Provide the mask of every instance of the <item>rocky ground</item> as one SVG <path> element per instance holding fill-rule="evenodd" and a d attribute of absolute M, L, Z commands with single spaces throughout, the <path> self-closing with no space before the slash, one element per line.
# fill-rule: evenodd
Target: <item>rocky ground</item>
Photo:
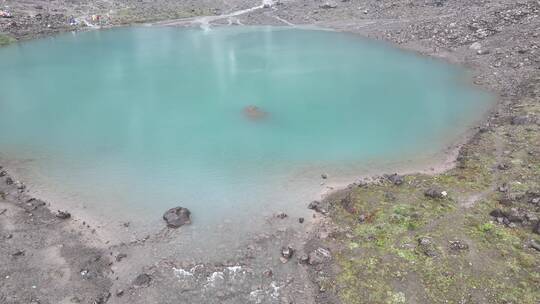
<path fill-rule="evenodd" d="M 105 244 L 92 234 L 93 228 L 51 210 L 40 201 L 30 199 L 21 186 L 2 172 L 0 196 L 0 302 L 5 303 L 231 303 L 540 303 L 540 85 L 540 1 L 495 0 L 491 1 L 400 0 L 392 1 L 371 0 L 330 2 L 310 0 L 288 0 L 242 14 L 212 19 L 215 24 L 317 25 L 350 32 L 391 43 L 399 47 L 466 66 L 474 72 L 474 84 L 487 88 L 499 96 L 499 104 L 460 150 L 455 168 L 438 175 L 388 175 L 359 181 L 319 202 L 310 204 L 318 221 L 308 235 L 295 218 L 271 218 L 272 233 L 256 236 L 227 261 L 211 262 L 169 255 L 155 260 L 137 259 L 137 255 L 161 242 L 173 240 L 175 232 L 122 244 Z M 70 30 L 162 20 L 167 24 L 190 24 L 194 16 L 227 14 L 237 10 L 260 6 L 260 1 L 137 1 L 133 0 L 87 1 L 0 0 L 0 6 L 9 6 L 14 18 L 0 18 L 0 44 Z M 73 15 L 79 22 L 69 26 L 68 18 Z M 91 15 L 103 15 L 98 24 L 92 20 Z"/>

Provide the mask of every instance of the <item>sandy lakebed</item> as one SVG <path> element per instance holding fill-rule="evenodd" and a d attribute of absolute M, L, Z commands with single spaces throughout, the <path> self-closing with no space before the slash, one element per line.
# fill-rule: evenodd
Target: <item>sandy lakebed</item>
<path fill-rule="evenodd" d="M 83 210 L 69 209 L 71 217 L 57 213 L 54 202 L 46 202 L 32 196 L 6 163 L 0 171 L 0 302 L 5 303 L 523 303 L 538 304 L 540 300 L 540 154 L 540 1 L 376 1 L 283 1 L 266 5 L 258 1 L 138 1 L 132 0 L 28 1 L 2 0 L 0 4 L 12 11 L 14 18 L 0 18 L 0 44 L 42 37 L 72 30 L 88 30 L 141 23 L 163 26 L 203 25 L 218 26 L 264 25 L 313 26 L 341 31 L 387 42 L 397 47 L 466 67 L 473 73 L 473 83 L 499 96 L 497 104 L 490 113 L 453 152 L 447 152 L 451 159 L 403 175 L 371 176 L 330 193 L 322 200 L 309 205 L 314 217 L 301 224 L 295 217 L 275 216 L 267 219 L 265 232 L 246 240 L 245 245 L 231 250 L 219 258 L 202 260 L 195 256 L 177 256 L 170 245 L 182 234 L 182 230 L 163 229 L 155 234 L 125 237 L 120 241 L 85 219 Z M 71 15 L 79 21 L 75 27 L 68 24 Z M 119 227 L 129 236 L 131 227 L 127 224 Z M 95 24 L 91 15 L 100 15 L 100 25 Z M 334 183 L 331 175 L 325 183 Z"/>

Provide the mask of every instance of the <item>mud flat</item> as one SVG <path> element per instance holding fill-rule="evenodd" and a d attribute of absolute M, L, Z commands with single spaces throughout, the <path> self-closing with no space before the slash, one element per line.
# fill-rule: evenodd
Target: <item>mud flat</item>
<path fill-rule="evenodd" d="M 350 1 L 331 3 L 316 1 L 286 1 L 230 18 L 216 20 L 216 24 L 288 24 L 327 27 L 385 41 L 395 46 L 465 66 L 474 72 L 474 83 L 499 95 L 498 105 L 459 151 L 455 168 L 435 175 L 418 174 L 381 176 L 359 181 L 311 206 L 315 219 L 309 229 L 296 218 L 277 216 L 268 219 L 272 233 L 259 235 L 223 261 L 204 261 L 157 250 L 159 244 L 173 242 L 179 230 L 169 230 L 121 244 L 108 244 L 96 236 L 99 232 L 75 215 L 68 217 L 48 208 L 48 204 L 28 196 L 25 188 L 6 173 L 0 179 L 0 254 L 0 302 L 15 303 L 200 303 L 537 303 L 539 299 L 540 243 L 538 220 L 540 189 L 540 110 L 539 1 L 503 1 L 488 2 L 453 1 L 413 2 Z M 0 33 L 15 39 L 26 39 L 74 29 L 64 24 L 69 15 L 111 14 L 108 26 L 176 18 L 162 13 L 170 9 L 171 2 L 107 1 L 68 2 L 57 1 L 53 5 L 40 1 L 4 1 L 16 16 L 12 19 L 0 19 Z M 228 13 L 261 5 L 258 1 L 229 1 L 225 3 L 187 2 L 195 11 L 186 16 Z M 48 17 L 35 17 L 41 9 L 47 10 Z M 131 7 L 127 11 L 110 12 L 115 7 Z"/>

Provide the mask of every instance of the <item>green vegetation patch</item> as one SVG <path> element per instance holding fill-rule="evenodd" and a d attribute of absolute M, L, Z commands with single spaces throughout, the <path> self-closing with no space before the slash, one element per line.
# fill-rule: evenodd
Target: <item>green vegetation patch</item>
<path fill-rule="evenodd" d="M 6 34 L 0 33 L 0 46 L 3 46 L 16 42 L 16 39 Z"/>

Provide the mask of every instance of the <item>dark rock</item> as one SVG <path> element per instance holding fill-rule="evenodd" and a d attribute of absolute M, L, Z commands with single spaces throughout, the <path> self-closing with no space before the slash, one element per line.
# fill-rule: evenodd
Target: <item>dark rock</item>
<path fill-rule="evenodd" d="M 116 294 L 117 297 L 119 297 L 123 296 L 124 292 L 122 289 L 118 289 L 115 294 Z"/>
<path fill-rule="evenodd" d="M 145 287 L 149 286 L 152 280 L 151 276 L 145 273 L 142 273 L 135 278 L 132 283 L 134 287 L 138 288 L 141 287 Z"/>
<path fill-rule="evenodd" d="M 62 211 L 58 210 L 55 216 L 60 219 L 68 219 L 72 216 L 71 215 L 70 213 L 66 211 Z"/>
<path fill-rule="evenodd" d="M 356 209 L 354 205 L 354 202 L 350 194 L 348 194 L 348 195 L 340 200 L 340 204 L 344 210 L 348 212 L 349 213 L 354 214 L 356 213 Z"/>
<path fill-rule="evenodd" d="M 293 256 L 294 252 L 293 248 L 291 246 L 281 247 L 281 257 L 282 257 L 288 260 L 289 259 Z"/>
<path fill-rule="evenodd" d="M 313 210 L 322 214 L 326 214 L 329 212 L 323 207 L 323 203 L 319 201 L 313 201 L 308 205 L 308 209 L 309 209 Z"/>
<path fill-rule="evenodd" d="M 497 208 L 497 209 L 492 210 L 490 213 L 491 216 L 497 218 L 501 218 L 505 217 L 505 213 L 500 209 Z"/>
<path fill-rule="evenodd" d="M 499 199 L 499 203 L 502 205 L 507 206 L 511 206 L 514 202 L 517 199 L 513 196 L 508 194 L 505 194 Z"/>
<path fill-rule="evenodd" d="M 190 224 L 191 222 L 190 215 L 190 211 L 186 208 L 180 207 L 176 207 L 170 209 L 164 213 L 163 218 L 166 222 L 168 227 L 173 228 L 177 228 L 182 226 L 186 224 Z"/>
<path fill-rule="evenodd" d="M 305 218 L 301 217 L 298 219 L 299 223 L 304 223 L 304 219 Z"/>
<path fill-rule="evenodd" d="M 485 55 L 490 54 L 490 51 L 485 49 L 481 50 L 477 50 L 477 55 Z"/>
<path fill-rule="evenodd" d="M 498 164 L 497 168 L 500 170 L 507 170 L 511 168 L 510 164 L 506 163 L 502 163 Z"/>
<path fill-rule="evenodd" d="M 290 246 L 286 246 L 288 247 L 282 247 L 280 251 L 280 261 L 283 263 L 287 263 L 290 259 L 293 256 L 294 252 L 293 248 Z"/>
<path fill-rule="evenodd" d="M 309 256 L 305 254 L 301 256 L 298 259 L 300 264 L 307 264 L 309 261 Z"/>
<path fill-rule="evenodd" d="M 388 175 L 386 175 L 386 178 L 395 185 L 399 185 L 403 184 L 404 181 L 403 176 L 399 175 L 395 173 L 394 174 Z"/>
<path fill-rule="evenodd" d="M 5 181 L 5 182 L 7 185 L 11 185 L 15 183 L 14 182 L 12 178 L 11 177 L 7 177 Z"/>
<path fill-rule="evenodd" d="M 287 214 L 283 212 L 280 212 L 276 214 L 275 217 L 279 219 L 284 219 L 289 216 Z"/>
<path fill-rule="evenodd" d="M 362 180 L 360 180 L 357 184 L 358 187 L 360 188 L 364 188 L 368 186 L 368 183 L 366 181 Z"/>
<path fill-rule="evenodd" d="M 441 199 L 445 197 L 446 196 L 445 192 L 438 188 L 428 188 L 424 193 L 425 196 L 436 199 Z"/>
<path fill-rule="evenodd" d="M 510 210 L 506 215 L 506 218 L 512 223 L 521 223 L 525 221 L 525 215 L 518 210 L 514 209 Z"/>
<path fill-rule="evenodd" d="M 111 295 L 110 292 L 107 292 L 97 297 L 92 303 L 93 304 L 103 304 L 107 303 Z"/>
<path fill-rule="evenodd" d="M 7 172 L 3 170 L 4 171 L 0 171 L 0 177 L 3 177 L 7 175 Z"/>
<path fill-rule="evenodd" d="M 540 234 L 540 222 L 538 222 L 534 227 L 532 231 L 534 232 L 532 233 Z"/>
<path fill-rule="evenodd" d="M 322 174 L 321 175 L 322 180 L 323 179 L 327 179 L 328 177 L 328 175 L 324 173 Z"/>
<path fill-rule="evenodd" d="M 530 245 L 530 247 L 538 251 L 540 251 L 540 243 L 536 242 L 535 240 L 531 240 Z"/>
<path fill-rule="evenodd" d="M 119 262 L 123 259 L 127 257 L 127 254 L 123 253 L 119 253 L 116 257 L 115 259 L 118 263 Z"/>
<path fill-rule="evenodd" d="M 508 192 L 509 188 L 507 184 L 505 182 L 504 184 L 498 187 L 498 191 L 504 193 Z"/>
<path fill-rule="evenodd" d="M 14 257 L 24 256 L 25 255 L 25 251 L 23 250 L 18 250 L 12 253 L 13 258 Z"/>
<path fill-rule="evenodd" d="M 531 122 L 531 119 L 526 115 L 522 115 L 520 116 L 514 116 L 511 120 L 511 124 L 514 125 L 525 125 Z"/>
<path fill-rule="evenodd" d="M 360 223 L 364 223 L 366 221 L 367 217 L 365 214 L 360 214 L 360 216 L 358 218 L 358 222 Z"/>

